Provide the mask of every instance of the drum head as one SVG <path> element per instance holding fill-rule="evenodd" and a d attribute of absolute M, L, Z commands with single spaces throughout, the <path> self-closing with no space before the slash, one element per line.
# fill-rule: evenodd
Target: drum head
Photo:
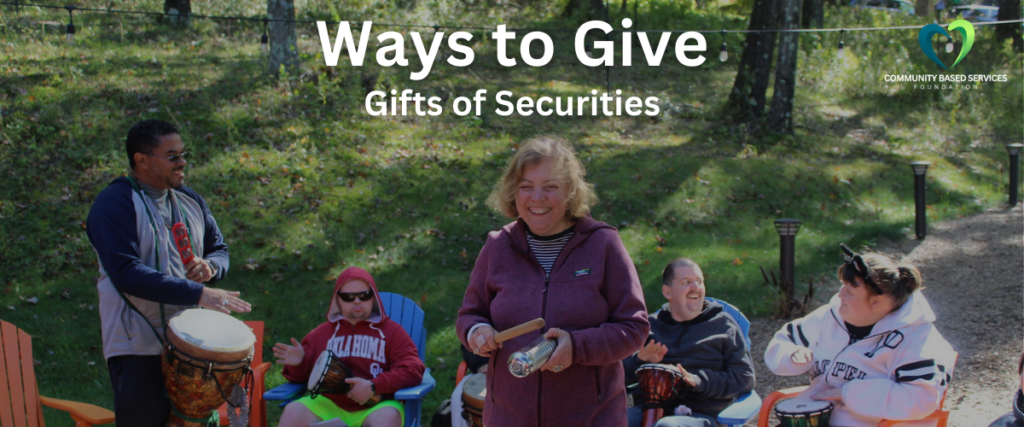
<path fill-rule="evenodd" d="M 794 398 L 780 402 L 775 409 L 776 413 L 780 415 L 799 416 L 804 416 L 831 411 L 833 404 L 827 401 L 818 401 L 807 398 Z"/>
<path fill-rule="evenodd" d="M 313 390 L 327 369 L 331 358 L 331 353 L 328 349 L 321 353 L 312 369 L 307 385 L 307 389 Z"/>
<path fill-rule="evenodd" d="M 213 310 L 199 309 L 189 309 L 182 312 L 177 316 L 169 320 L 170 335 L 175 337 L 172 343 L 188 354 L 204 358 L 201 354 L 206 353 L 223 354 L 235 360 L 244 359 L 252 350 L 256 340 L 254 334 L 243 322 L 228 315 Z"/>
<path fill-rule="evenodd" d="M 486 390 L 486 373 L 477 373 L 469 377 L 463 387 L 463 401 L 468 403 L 482 412 L 482 410 L 487 393 Z"/>

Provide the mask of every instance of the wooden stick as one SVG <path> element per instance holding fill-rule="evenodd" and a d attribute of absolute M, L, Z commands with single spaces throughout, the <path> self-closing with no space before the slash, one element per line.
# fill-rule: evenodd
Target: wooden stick
<path fill-rule="evenodd" d="M 497 344 L 522 335 L 526 333 L 538 330 L 544 327 L 545 323 L 544 318 L 539 318 L 532 320 L 495 334 L 494 340 Z"/>

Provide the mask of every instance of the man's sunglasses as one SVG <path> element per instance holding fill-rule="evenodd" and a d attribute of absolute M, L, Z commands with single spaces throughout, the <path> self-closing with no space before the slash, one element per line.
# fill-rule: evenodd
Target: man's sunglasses
<path fill-rule="evenodd" d="M 374 296 L 372 290 L 368 290 L 363 292 L 354 292 L 350 293 L 338 292 L 337 294 L 341 300 L 347 303 L 353 302 L 357 299 L 363 302 L 371 300 Z"/>
<path fill-rule="evenodd" d="M 181 159 L 188 157 L 192 152 L 187 151 L 178 154 L 167 156 L 160 155 L 156 154 L 149 154 L 152 156 L 157 157 L 164 158 L 168 160 L 173 163 L 177 163 Z"/>
<path fill-rule="evenodd" d="M 847 260 L 846 262 L 849 267 L 853 268 L 855 273 L 879 295 L 883 294 L 881 289 L 871 277 L 872 270 L 867 266 L 861 255 L 854 252 L 847 246 L 841 242 L 840 247 L 846 256 Z"/>

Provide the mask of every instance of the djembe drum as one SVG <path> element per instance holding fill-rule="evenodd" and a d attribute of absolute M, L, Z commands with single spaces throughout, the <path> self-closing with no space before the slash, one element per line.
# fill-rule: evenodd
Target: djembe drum
<path fill-rule="evenodd" d="M 780 422 L 780 426 L 785 427 L 828 427 L 831 413 L 834 407 L 833 404 L 827 401 L 817 401 L 807 398 L 794 398 L 781 401 L 775 408 L 775 412 Z"/>
<path fill-rule="evenodd" d="M 253 356 L 255 337 L 251 330 L 242 322 L 226 314 L 211 310 L 190 309 L 169 320 L 166 332 L 167 344 L 161 360 L 161 367 L 171 406 L 171 413 L 164 427 L 204 427 L 219 420 L 216 409 L 228 399 L 247 374 Z M 241 402 L 230 402 L 235 406 L 244 406 L 244 396 Z"/>
<path fill-rule="evenodd" d="M 486 373 L 479 373 L 471 375 L 463 386 L 462 398 L 463 408 L 462 416 L 467 422 L 468 427 L 483 427 L 483 414 L 484 404 L 486 397 Z"/>
<path fill-rule="evenodd" d="M 664 415 L 664 409 L 663 405 L 676 396 L 676 388 L 683 379 L 682 375 L 675 366 L 661 364 L 644 364 L 639 367 L 636 372 L 639 382 L 643 403 L 643 414 L 642 427 L 653 427 Z"/>
<path fill-rule="evenodd" d="M 322 394 L 347 394 L 353 386 L 344 380 L 355 377 L 351 370 L 330 350 L 326 350 L 322 352 L 312 370 L 306 387 L 310 390 L 311 398 L 315 398 Z M 368 404 L 375 404 L 380 402 L 380 395 L 374 395 L 369 399 Z"/>

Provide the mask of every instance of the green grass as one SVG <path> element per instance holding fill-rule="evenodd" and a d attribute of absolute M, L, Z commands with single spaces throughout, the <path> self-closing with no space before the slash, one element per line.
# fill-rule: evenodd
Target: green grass
<path fill-rule="evenodd" d="M 836 34 L 802 36 L 794 137 L 765 136 L 722 120 L 719 113 L 731 87 L 741 37 L 727 35 L 733 59 L 692 68 L 680 67 L 669 51 L 662 67 L 615 68 L 610 85 L 628 95 L 662 97 L 662 114 L 655 118 L 499 117 L 488 104 L 482 117 L 370 117 L 362 111 L 362 76 L 379 74 L 377 89 L 408 88 L 449 99 L 483 89 L 535 96 L 577 96 L 605 86 L 604 70 L 581 67 L 571 54 L 571 34 L 551 32 L 558 54 L 543 70 L 498 66 L 492 42 L 476 40 L 476 62 L 466 70 L 439 64 L 424 82 L 408 81 L 409 69 L 378 67 L 323 69 L 315 27 L 300 27 L 300 48 L 308 77 L 279 80 L 264 74 L 265 58 L 258 55 L 259 24 L 201 21 L 182 31 L 143 17 L 77 13 L 78 45 L 62 44 L 62 28 L 39 25 L 41 21 L 65 22 L 65 12 L 24 9 L 19 16 L 4 8 L 0 26 L 0 172 L 5 182 L 0 191 L 0 316 L 33 334 L 42 394 L 112 407 L 109 382 L 103 360 L 95 292 L 96 262 L 83 226 L 95 194 L 127 169 L 121 142 L 130 124 L 155 116 L 177 122 L 191 151 L 188 183 L 207 199 L 231 247 L 232 269 L 222 287 L 241 291 L 255 311 L 239 318 L 266 320 L 266 344 L 301 336 L 325 318 L 327 294 L 338 272 L 353 265 L 369 268 L 382 289 L 410 296 L 427 312 L 427 362 L 439 384 L 426 403 L 425 418 L 450 393 L 460 357 L 454 323 L 473 263 L 487 233 L 507 222 L 483 203 L 518 142 L 541 132 L 561 135 L 573 141 L 601 198 L 593 216 L 617 226 L 637 267 L 651 310 L 662 304 L 658 280 L 663 265 L 680 255 L 702 263 L 711 296 L 726 299 L 754 318 L 770 314 L 772 294 L 762 283 L 759 267 L 778 267 L 778 239 L 772 221 L 786 216 L 803 220 L 795 266 L 800 284 L 813 278 L 823 296 L 832 288 L 839 241 L 858 246 L 913 237 L 913 191 L 909 160 L 933 161 L 928 177 L 929 222 L 955 218 L 1004 205 L 1007 189 L 1005 144 L 1020 141 L 1022 130 L 1022 60 L 984 31 L 956 73 L 1010 74 L 1010 81 L 967 92 L 920 92 L 881 82 L 883 73 L 936 73 L 916 46 L 916 32 L 846 33 L 847 58 L 836 60 Z M 559 4 L 531 4 L 522 10 L 506 4 L 426 2 L 408 11 L 370 1 L 317 5 L 298 2 L 300 17 L 352 16 L 376 21 L 576 28 L 579 20 L 558 20 Z M 691 3 L 641 1 L 640 27 L 684 29 L 744 29 L 744 17 L 725 4 L 694 10 Z M 910 16 L 830 8 L 825 26 L 924 25 Z M 197 3 L 195 13 L 257 15 L 264 9 L 255 1 Z M 159 1 L 124 3 L 126 9 L 161 10 Z M 71 425 L 66 415 L 47 410 L 48 425 Z M 271 385 L 283 382 L 277 367 L 267 379 Z"/>

